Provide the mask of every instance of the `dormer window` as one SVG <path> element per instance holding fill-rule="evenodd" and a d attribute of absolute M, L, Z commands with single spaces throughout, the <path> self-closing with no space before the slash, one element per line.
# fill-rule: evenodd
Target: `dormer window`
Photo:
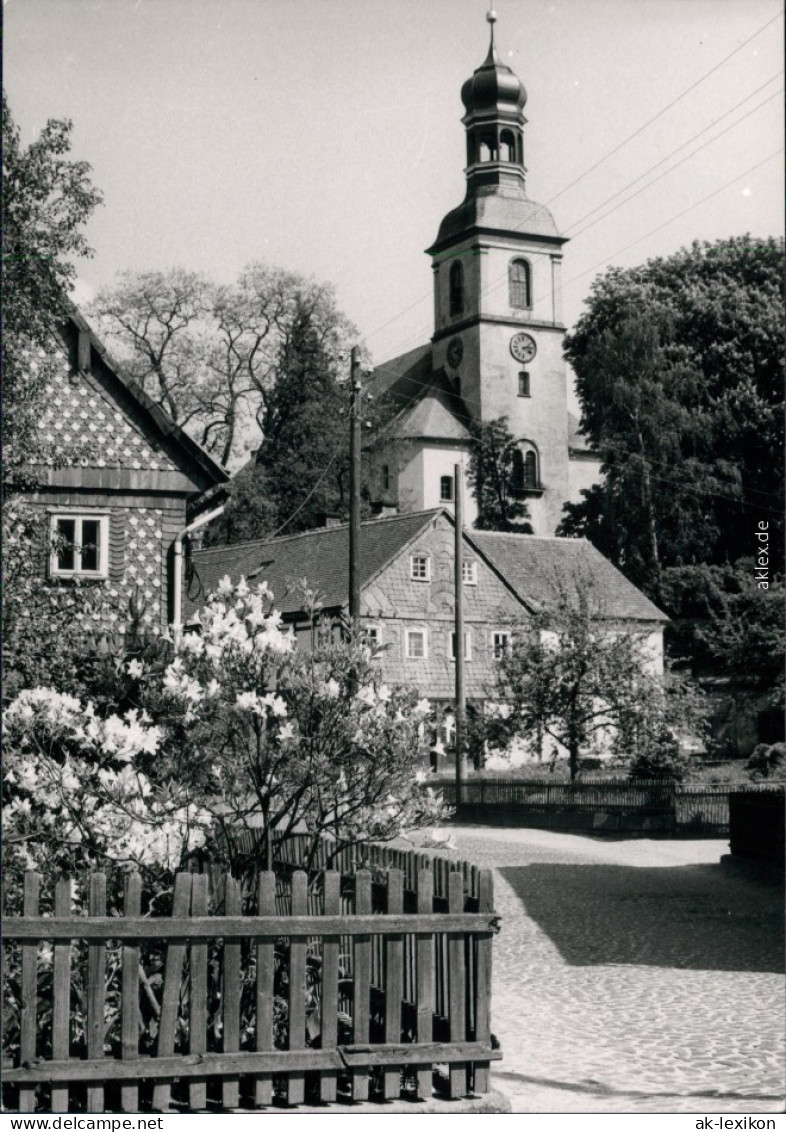
<path fill-rule="evenodd" d="M 421 555 L 412 555 L 410 558 L 410 576 L 411 580 L 429 582 L 431 575 L 431 560 L 429 556 Z"/>
<path fill-rule="evenodd" d="M 462 266 L 459 262 L 455 262 L 450 268 L 449 279 L 449 308 L 450 316 L 454 317 L 463 313 L 464 307 L 464 289 L 463 270 Z"/>
<path fill-rule="evenodd" d="M 517 258 L 510 262 L 509 269 L 509 305 L 516 309 L 527 309 L 532 307 L 531 294 L 531 271 L 530 264 L 525 259 Z"/>

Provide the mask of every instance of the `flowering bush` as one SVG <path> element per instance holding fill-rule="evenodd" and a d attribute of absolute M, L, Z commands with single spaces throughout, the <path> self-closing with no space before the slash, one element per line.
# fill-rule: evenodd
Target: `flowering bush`
<path fill-rule="evenodd" d="M 5 778 L 4 830 L 7 867 L 78 869 L 107 861 L 173 869 L 180 861 L 185 849 L 202 844 L 208 816 L 176 784 L 154 785 L 138 764 L 146 756 L 156 756 L 163 735 L 146 714 L 131 710 L 123 717 L 113 714 L 98 718 L 94 705 L 44 687 L 22 692 L 4 712 Z"/>
<path fill-rule="evenodd" d="M 257 858 L 271 863 L 273 842 L 303 831 L 311 833 L 314 848 L 324 834 L 341 844 L 394 837 L 404 829 L 430 823 L 443 815 L 440 800 L 423 786 L 422 753 L 423 725 L 430 711 L 429 703 L 409 691 L 389 689 L 376 680 L 370 648 L 344 641 L 321 643 L 310 653 L 295 649 L 292 633 L 284 630 L 265 583 L 252 588 L 242 579 L 236 586 L 226 577 L 201 611 L 200 632 L 184 636 L 163 676 L 160 709 L 168 711 L 169 725 L 180 737 L 169 773 L 212 811 L 214 822 L 212 852 L 232 864 L 244 843 Z"/>

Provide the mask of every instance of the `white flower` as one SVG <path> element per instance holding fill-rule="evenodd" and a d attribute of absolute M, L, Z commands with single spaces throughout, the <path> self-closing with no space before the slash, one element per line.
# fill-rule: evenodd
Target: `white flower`
<path fill-rule="evenodd" d="M 387 686 L 387 685 L 382 684 L 378 691 L 378 698 L 381 703 L 388 703 L 391 698 L 391 693 Z"/>
<path fill-rule="evenodd" d="M 228 574 L 222 578 L 218 584 L 216 592 L 219 596 L 224 597 L 228 596 L 233 593 L 234 587 L 231 578 Z"/>
<path fill-rule="evenodd" d="M 286 717 L 288 713 L 285 701 L 279 696 L 269 692 L 267 695 L 261 698 L 261 703 L 269 708 L 274 717 Z"/>
<path fill-rule="evenodd" d="M 429 714 L 431 710 L 431 706 L 430 702 L 427 698 L 423 698 L 415 705 L 414 712 L 417 715 L 425 715 Z"/>
<path fill-rule="evenodd" d="M 278 734 L 281 741 L 289 740 L 294 738 L 294 724 L 290 721 L 280 727 Z"/>
<path fill-rule="evenodd" d="M 259 711 L 259 704 L 257 694 L 251 691 L 238 693 L 236 697 L 236 707 L 244 710 Z"/>
<path fill-rule="evenodd" d="M 325 694 L 328 699 L 337 699 L 340 694 L 340 685 L 334 678 L 330 678 L 325 685 Z"/>
<path fill-rule="evenodd" d="M 144 667 L 139 660 L 131 660 L 127 665 L 127 671 L 129 676 L 134 679 L 137 679 L 141 677 L 144 671 Z"/>
<path fill-rule="evenodd" d="M 368 685 L 359 690 L 355 697 L 357 701 L 368 706 L 373 706 L 376 700 L 376 694 L 374 688 Z"/>

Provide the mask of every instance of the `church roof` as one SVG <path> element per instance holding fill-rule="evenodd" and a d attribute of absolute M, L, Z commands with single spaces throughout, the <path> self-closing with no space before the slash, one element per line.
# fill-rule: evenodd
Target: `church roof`
<path fill-rule="evenodd" d="M 454 440 L 466 442 L 472 439 L 470 432 L 464 423 L 451 407 L 450 401 L 438 387 L 422 397 L 409 411 L 405 411 L 393 421 L 384 434 L 391 438 Z"/>
<path fill-rule="evenodd" d="M 475 187 L 458 207 L 449 212 L 443 219 L 435 243 L 426 251 L 435 253 L 460 239 L 478 232 L 508 234 L 562 243 L 568 242 L 560 236 L 551 212 L 545 207 L 529 199 L 522 185 L 514 183 Z"/>
<path fill-rule="evenodd" d="M 591 587 L 593 600 L 597 602 L 603 619 L 666 622 L 668 617 L 658 608 L 590 543 L 582 539 L 562 538 L 547 538 L 509 533 L 477 531 L 466 531 L 467 538 L 508 582 L 528 607 L 537 611 L 553 605 L 556 593 L 565 590 L 585 593 Z"/>

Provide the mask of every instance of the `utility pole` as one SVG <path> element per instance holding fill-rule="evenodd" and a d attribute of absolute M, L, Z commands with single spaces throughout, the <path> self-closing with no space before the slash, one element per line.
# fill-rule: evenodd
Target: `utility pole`
<path fill-rule="evenodd" d="M 464 627 L 463 594 L 463 491 L 462 468 L 457 462 L 454 467 L 455 525 L 455 552 L 454 599 L 455 621 L 454 629 L 455 639 L 455 747 L 456 803 L 458 808 L 462 802 L 462 783 L 466 778 L 467 770 L 465 746 L 465 715 L 466 709 L 464 683 Z"/>
<path fill-rule="evenodd" d="M 361 442 L 361 367 L 359 359 L 359 347 L 353 346 L 351 352 L 350 444 L 349 491 L 350 495 L 349 554 L 349 616 L 352 623 L 352 632 L 356 630 L 360 615 L 360 585 L 359 562 L 360 520 Z"/>

